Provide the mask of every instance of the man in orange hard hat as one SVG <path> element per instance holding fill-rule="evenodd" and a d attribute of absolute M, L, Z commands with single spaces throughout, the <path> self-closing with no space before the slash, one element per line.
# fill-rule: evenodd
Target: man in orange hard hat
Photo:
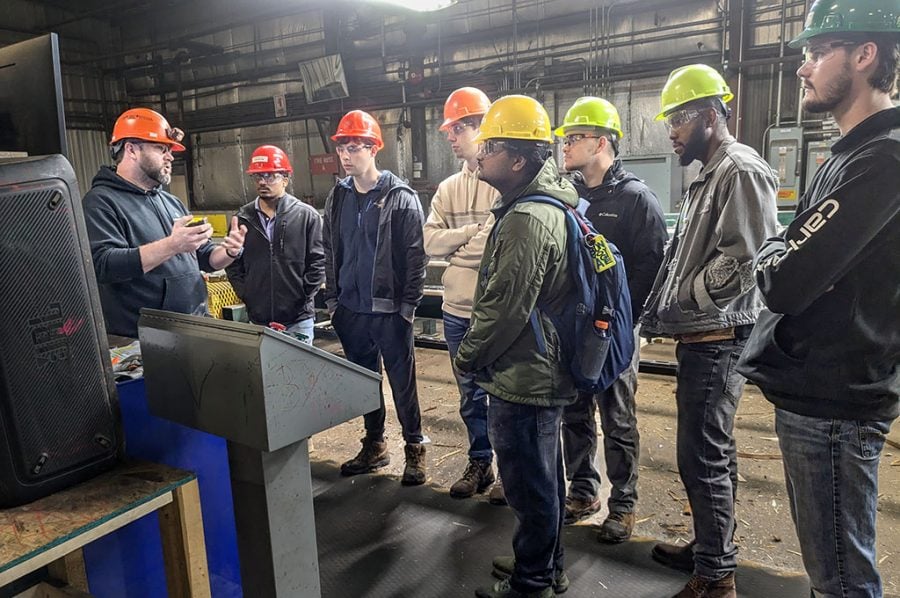
<path fill-rule="evenodd" d="M 452 362 L 469 326 L 478 273 L 484 248 L 493 220 L 490 209 L 500 192 L 478 178 L 476 157 L 479 147 L 473 140 L 491 103 L 485 93 L 473 87 L 463 87 L 450 94 L 444 105 L 444 120 L 439 129 L 445 133 L 455 156 L 463 162 L 461 170 L 440 183 L 431 201 L 429 214 L 424 229 L 425 250 L 430 257 L 445 259 L 449 262 L 443 274 L 443 331 Z M 469 442 L 469 462 L 461 478 L 450 487 L 450 495 L 456 498 L 467 498 L 490 487 L 496 481 L 492 466 L 493 455 L 487 429 L 487 394 L 477 386 L 473 377 L 453 368 L 460 393 L 460 415 L 467 429 Z M 498 501 L 501 495 L 492 490 L 492 501 Z"/>
<path fill-rule="evenodd" d="M 233 219 L 231 231 L 219 246 L 211 244 L 212 227 L 207 223 L 192 224 L 193 219 L 179 199 L 162 188 L 171 182 L 173 153 L 186 149 L 180 142 L 184 133 L 171 127 L 161 114 L 146 108 L 126 110 L 116 121 L 109 147 L 115 167 L 102 166 L 83 200 L 84 213 L 107 331 L 112 334 L 136 338 L 140 307 L 147 307 L 198 315 L 207 314 L 208 293 L 200 271 L 214 271 L 230 265 L 242 249 L 246 230 Z"/>
<path fill-rule="evenodd" d="M 301 335 L 301 340 L 311 343 L 313 339 L 315 318 L 313 298 L 324 280 L 324 259 L 321 218 L 316 210 L 287 192 L 293 170 L 285 152 L 275 145 L 262 145 L 253 152 L 247 171 L 256 186 L 257 198 L 240 208 L 237 214 L 238 222 L 247 229 L 244 249 L 236 260 L 226 269 L 229 279 L 238 295 L 246 305 L 251 322 L 264 325 L 274 322 L 285 324 L 287 331 Z"/>
<path fill-rule="evenodd" d="M 423 214 L 417 193 L 390 171 L 377 169 L 375 157 L 384 145 L 379 124 L 369 113 L 354 109 L 343 117 L 332 140 L 336 142 L 336 151 L 347 177 L 336 184 L 326 201 L 323 231 L 326 268 L 325 301 L 346 356 L 351 361 L 376 372 L 380 371 L 380 360 L 384 363 L 405 442 L 406 463 L 401 482 L 405 485 L 419 485 L 425 482 L 424 447 L 416 382 L 412 327 L 415 310 L 423 295 L 426 258 L 422 236 Z M 385 412 L 383 395 L 380 408 L 364 416 L 366 433 L 359 453 L 341 466 L 341 474 L 349 476 L 372 472 L 389 464 L 390 458 L 384 436 Z"/>

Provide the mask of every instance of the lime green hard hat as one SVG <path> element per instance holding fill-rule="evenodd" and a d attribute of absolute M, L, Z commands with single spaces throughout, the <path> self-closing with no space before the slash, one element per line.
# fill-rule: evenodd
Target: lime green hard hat
<path fill-rule="evenodd" d="M 900 0 L 816 0 L 810 8 L 803 30 L 798 37 L 789 42 L 789 47 L 796 48 L 805 45 L 810 38 L 822 35 L 849 33 L 900 33 Z"/>
<path fill-rule="evenodd" d="M 556 137 L 565 137 L 567 129 L 574 127 L 598 127 L 614 131 L 620 140 L 623 136 L 620 118 L 615 106 L 605 99 L 589 96 L 585 96 L 576 100 L 565 115 L 563 124 L 554 131 Z"/>
<path fill-rule="evenodd" d="M 661 112 L 656 116 L 656 120 L 662 120 L 666 114 L 682 105 L 697 99 L 712 97 L 720 97 L 722 101 L 727 103 L 732 100 L 734 96 L 721 74 L 711 67 L 704 64 L 692 64 L 674 70 L 670 74 L 661 93 Z"/>

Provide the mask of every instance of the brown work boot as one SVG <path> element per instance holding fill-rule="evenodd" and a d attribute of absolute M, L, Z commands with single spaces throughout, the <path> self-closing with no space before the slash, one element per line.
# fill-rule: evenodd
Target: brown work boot
<path fill-rule="evenodd" d="M 359 453 L 352 459 L 346 462 L 341 465 L 341 474 L 345 476 L 352 476 L 371 472 L 386 466 L 390 463 L 390 456 L 388 452 L 386 442 L 367 438 L 362 438 L 361 442 L 363 446 Z"/>
<path fill-rule="evenodd" d="M 672 598 L 737 598 L 734 573 L 730 572 L 725 577 L 718 579 L 710 579 L 697 575 L 693 575 L 683 589 Z"/>
<path fill-rule="evenodd" d="M 500 476 L 498 475 L 494 484 L 489 493 L 489 503 L 493 505 L 504 506 L 508 504 Z"/>
<path fill-rule="evenodd" d="M 598 531 L 598 541 L 606 543 L 620 543 L 626 541 L 631 537 L 635 523 L 635 515 L 631 512 L 623 512 L 615 511 L 610 513 L 603 523 Z"/>
<path fill-rule="evenodd" d="M 480 460 L 470 459 L 468 464 L 461 478 L 454 483 L 450 489 L 450 495 L 455 498 L 468 498 L 473 496 L 474 494 L 482 492 L 494 483 L 495 479 L 490 460 Z"/>
<path fill-rule="evenodd" d="M 601 501 L 597 496 L 589 499 L 583 499 L 575 497 L 569 497 L 567 496 L 565 500 L 565 506 L 564 525 L 571 525 L 589 517 L 601 509 Z"/>
<path fill-rule="evenodd" d="M 664 543 L 658 543 L 652 548 L 651 555 L 654 560 L 670 568 L 690 573 L 694 571 L 694 550 L 695 540 L 693 540 L 688 544 L 684 546 Z"/>
<path fill-rule="evenodd" d="M 418 443 L 408 443 L 405 447 L 405 452 L 406 462 L 401 481 L 402 485 L 420 485 L 424 483 L 426 478 L 425 467 L 425 445 Z"/>

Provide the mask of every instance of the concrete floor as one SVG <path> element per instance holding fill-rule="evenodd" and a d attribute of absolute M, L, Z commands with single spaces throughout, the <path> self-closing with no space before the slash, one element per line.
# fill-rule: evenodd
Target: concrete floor
<path fill-rule="evenodd" d="M 739 558 L 782 571 L 802 573 L 803 569 L 797 540 L 792 526 L 774 424 L 773 408 L 755 387 L 749 385 L 744 391 L 736 421 L 736 434 L 738 442 L 740 482 L 737 505 Z M 675 455 L 675 378 L 641 374 L 637 398 L 641 451 L 636 537 L 672 542 L 688 542 L 692 536 L 690 515 L 685 493 L 678 476 Z M 428 483 L 446 491 L 462 472 L 467 461 L 465 431 L 458 415 L 458 395 L 446 353 L 439 350 L 417 349 L 418 386 L 425 434 L 430 437 L 427 456 Z M 878 532 L 878 557 L 886 595 L 900 598 L 900 448 L 900 425 L 895 425 L 889 437 L 895 446 L 886 446 L 881 463 Z M 314 436 L 311 446 L 313 460 L 341 462 L 356 454 L 363 431 L 362 418 Z M 403 465 L 403 445 L 390 397 L 390 388 L 385 381 L 384 389 L 388 402 L 387 437 L 394 461 L 380 475 L 400 475 Z M 641 352 L 645 358 L 674 361 L 673 345 L 664 343 L 645 346 Z M 315 343 L 325 349 L 340 353 L 337 341 L 322 338 Z M 596 526 L 603 520 L 606 512 L 602 511 L 579 525 Z M 485 495 L 470 500 L 487 501 Z"/>

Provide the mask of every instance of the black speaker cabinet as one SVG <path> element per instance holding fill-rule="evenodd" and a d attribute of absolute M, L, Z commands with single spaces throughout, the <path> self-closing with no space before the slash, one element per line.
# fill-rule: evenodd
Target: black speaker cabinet
<path fill-rule="evenodd" d="M 0 435 L 0 508 L 26 503 L 97 474 L 116 461 L 119 442 L 118 409 L 101 309 L 74 171 L 64 157 L 57 155 L 0 161 L 0 211 L 5 214 L 0 235 Z"/>

